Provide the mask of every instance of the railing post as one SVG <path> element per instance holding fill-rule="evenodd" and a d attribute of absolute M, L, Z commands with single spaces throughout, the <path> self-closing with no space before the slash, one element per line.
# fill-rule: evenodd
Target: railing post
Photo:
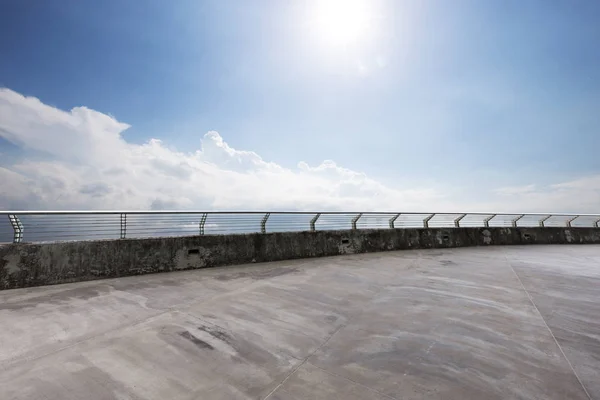
<path fill-rule="evenodd" d="M 429 227 L 429 222 L 436 214 L 434 213 L 430 215 L 423 220 L 423 224 L 425 229 L 428 229 Z"/>
<path fill-rule="evenodd" d="M 121 239 L 125 239 L 126 237 L 127 217 L 126 213 L 121 213 L 120 216 L 120 237 Z"/>
<path fill-rule="evenodd" d="M 314 232 L 315 231 L 316 231 L 315 225 L 319 217 L 320 217 L 321 213 L 317 213 L 310 221 L 310 230 Z"/>
<path fill-rule="evenodd" d="M 598 228 L 600 223 L 600 218 L 598 219 L 594 222 L 594 227 Z"/>
<path fill-rule="evenodd" d="M 261 225 L 261 233 L 265 234 L 266 232 L 266 224 L 268 219 L 270 215 L 270 213 L 266 213 L 264 217 L 262 218 Z"/>
<path fill-rule="evenodd" d="M 357 223 L 360 218 L 362 215 L 362 213 L 359 213 L 357 216 L 352 219 L 352 229 L 355 230 L 357 229 Z"/>
<path fill-rule="evenodd" d="M 547 221 L 550 217 L 551 219 L 552 215 L 549 215 L 543 218 L 539 221 L 539 226 L 541 227 L 545 227 L 545 221 Z"/>
<path fill-rule="evenodd" d="M 397 219 L 401 214 L 402 213 L 398 213 L 389 220 L 389 225 L 390 229 L 395 229 L 395 222 Z"/>
<path fill-rule="evenodd" d="M 567 219 L 566 225 L 567 227 L 571 227 L 572 226 L 572 222 L 578 218 L 580 216 L 578 215 L 577 215 L 573 217 L 568 220 Z"/>
<path fill-rule="evenodd" d="M 462 215 L 455 219 L 454 222 L 456 228 L 460 228 L 460 221 L 468 214 L 462 214 Z"/>
<path fill-rule="evenodd" d="M 199 225 L 199 235 L 204 235 L 205 233 L 205 224 L 207 217 L 207 213 L 203 213 L 200 220 Z"/>
<path fill-rule="evenodd" d="M 494 214 L 490 216 L 489 217 L 484 219 L 483 224 L 484 222 L 484 227 L 489 228 L 489 222 L 498 215 L 496 214 Z"/>
<path fill-rule="evenodd" d="M 13 229 L 13 243 L 21 243 L 23 239 L 24 228 L 18 216 L 14 214 L 9 214 L 8 217 L 10 221 L 11 225 Z"/>
<path fill-rule="evenodd" d="M 513 228 L 516 228 L 517 227 L 517 223 L 520 219 L 524 217 L 524 215 L 521 215 L 517 217 L 512 220 L 511 224 Z"/>

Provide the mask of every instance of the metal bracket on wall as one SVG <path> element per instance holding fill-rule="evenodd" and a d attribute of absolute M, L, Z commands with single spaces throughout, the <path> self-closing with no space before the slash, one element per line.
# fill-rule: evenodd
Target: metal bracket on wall
<path fill-rule="evenodd" d="M 397 218 L 402 214 L 398 213 L 389 220 L 389 225 L 390 229 L 395 229 L 395 222 L 397 219 Z"/>
<path fill-rule="evenodd" d="M 430 215 L 423 220 L 423 225 L 425 229 L 429 228 L 429 221 L 436 215 L 435 213 Z"/>
<path fill-rule="evenodd" d="M 207 217 L 207 213 L 203 213 L 200 220 L 199 225 L 199 233 L 200 235 L 204 235 L 205 233 L 205 224 Z"/>
<path fill-rule="evenodd" d="M 489 224 L 491 220 L 497 216 L 497 214 L 494 214 L 484 219 L 483 224 L 484 222 L 484 227 L 489 228 Z"/>
<path fill-rule="evenodd" d="M 120 237 L 121 239 L 125 239 L 126 237 L 127 217 L 128 216 L 124 213 L 123 213 L 121 214 L 120 215 Z"/>
<path fill-rule="evenodd" d="M 261 225 L 261 233 L 265 234 L 266 232 L 266 224 L 268 219 L 270 215 L 270 213 L 266 213 L 264 217 L 262 218 Z"/>
<path fill-rule="evenodd" d="M 14 214 L 9 214 L 8 217 L 14 232 L 13 237 L 13 243 L 21 243 L 23 239 L 23 235 L 24 229 L 23 225 L 20 220 L 18 216 Z"/>
<path fill-rule="evenodd" d="M 360 212 L 357 216 L 352 219 L 352 229 L 355 230 L 357 229 L 357 223 L 359 219 L 360 219 L 363 214 L 361 213 Z"/>
<path fill-rule="evenodd" d="M 315 231 L 316 231 L 315 225 L 319 217 L 320 217 L 321 213 L 317 213 L 310 221 L 310 230 L 314 232 Z"/>
<path fill-rule="evenodd" d="M 455 227 L 459 228 L 460 226 L 460 221 L 468 214 L 462 214 L 462 215 L 455 219 L 454 222 Z"/>
<path fill-rule="evenodd" d="M 550 217 L 551 219 L 552 215 L 549 215 L 543 218 L 539 221 L 539 226 L 541 227 L 545 227 L 545 221 L 547 221 Z"/>
<path fill-rule="evenodd" d="M 579 216 L 578 214 L 577 216 L 575 216 L 566 221 L 566 225 L 567 227 L 571 227 L 572 226 L 572 222 L 576 220 Z"/>
<path fill-rule="evenodd" d="M 517 227 L 517 223 L 520 219 L 524 217 L 524 215 L 521 215 L 517 217 L 512 220 L 511 223 L 512 227 L 516 228 Z"/>

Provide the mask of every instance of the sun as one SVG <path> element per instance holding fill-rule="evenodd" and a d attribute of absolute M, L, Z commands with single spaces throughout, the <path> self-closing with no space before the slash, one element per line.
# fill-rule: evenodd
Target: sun
<path fill-rule="evenodd" d="M 316 0 L 315 20 L 317 31 L 320 39 L 334 45 L 349 45 L 357 42 L 364 38 L 368 31 L 372 22 L 372 12 L 369 0 Z"/>

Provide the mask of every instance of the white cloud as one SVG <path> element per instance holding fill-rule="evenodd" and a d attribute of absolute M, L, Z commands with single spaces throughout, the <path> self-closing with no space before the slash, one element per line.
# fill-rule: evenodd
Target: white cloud
<path fill-rule="evenodd" d="M 530 185 L 519 186 L 505 187 L 499 188 L 494 190 L 494 192 L 500 195 L 509 195 L 507 196 L 516 195 L 520 195 L 534 193 L 536 189 L 536 184 L 528 184 Z"/>
<path fill-rule="evenodd" d="M 532 184 L 523 186 L 507 187 L 493 190 L 500 197 L 494 201 L 496 209 L 504 210 L 505 209 L 518 212 L 534 212 L 581 213 L 600 214 L 600 175 L 597 175 L 545 186 Z"/>
<path fill-rule="evenodd" d="M 120 134 L 130 126 L 108 115 L 83 107 L 65 111 L 44 104 L 35 98 L 23 96 L 8 89 L 0 89 L 0 137 L 22 148 L 25 155 L 11 158 L 16 161 L 0 161 L 0 209 L 146 209 L 291 210 L 440 211 L 456 212 L 467 211 L 521 212 L 569 211 L 583 213 L 600 212 L 600 175 L 588 177 L 547 186 L 531 185 L 496 189 L 489 192 L 481 190 L 466 192 L 455 186 L 451 192 L 445 187 L 390 187 L 360 172 L 339 166 L 329 159 L 314 167 L 301 161 L 292 170 L 264 160 L 257 153 L 231 148 L 216 131 L 209 132 L 201 137 L 198 150 L 185 152 L 168 149 L 160 140 L 153 139 L 141 145 L 126 142 Z"/>
<path fill-rule="evenodd" d="M 169 149 L 159 140 L 153 139 L 142 145 L 127 143 L 120 134 L 129 127 L 110 116 L 80 106 L 68 112 L 46 105 L 33 97 L 25 97 L 8 89 L 0 89 L 0 136 L 26 150 L 26 156 L 0 168 L 0 180 L 6 183 L 0 187 L 0 209 L 241 209 L 245 210 L 260 209 L 337 209 L 376 210 L 421 209 L 444 199 L 441 194 L 431 189 L 401 190 L 390 188 L 362 173 L 338 166 L 332 160 L 313 167 L 301 161 L 296 169 L 288 169 L 264 160 L 255 152 L 238 150 L 229 146 L 217 132 L 208 132 L 202 137 L 199 150 L 192 152 L 180 152 Z"/>

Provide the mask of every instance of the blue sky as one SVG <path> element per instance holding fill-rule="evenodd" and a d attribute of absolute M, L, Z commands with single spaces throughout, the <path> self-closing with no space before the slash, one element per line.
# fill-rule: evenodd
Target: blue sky
<path fill-rule="evenodd" d="M 107 0 L 100 3 L 86 0 L 37 1 L 2 1 L 0 12 L 0 86 L 64 111 L 83 106 L 132 126 L 121 134 L 127 143 L 141 145 L 152 139 L 160 139 L 167 148 L 184 152 L 198 149 L 205 132 L 215 130 L 231 148 L 254 152 L 267 161 L 292 170 L 300 160 L 314 167 L 328 159 L 343 167 L 363 173 L 389 187 L 456 187 L 482 199 L 479 189 L 559 184 L 600 174 L 600 23 L 600 3 L 593 1 L 371 1 L 371 24 L 360 40 L 342 45 L 329 43 L 314 26 L 315 1 L 235 0 L 146 1 L 142 2 Z M 0 150 L 7 157 L 28 146 L 5 135 Z"/>

